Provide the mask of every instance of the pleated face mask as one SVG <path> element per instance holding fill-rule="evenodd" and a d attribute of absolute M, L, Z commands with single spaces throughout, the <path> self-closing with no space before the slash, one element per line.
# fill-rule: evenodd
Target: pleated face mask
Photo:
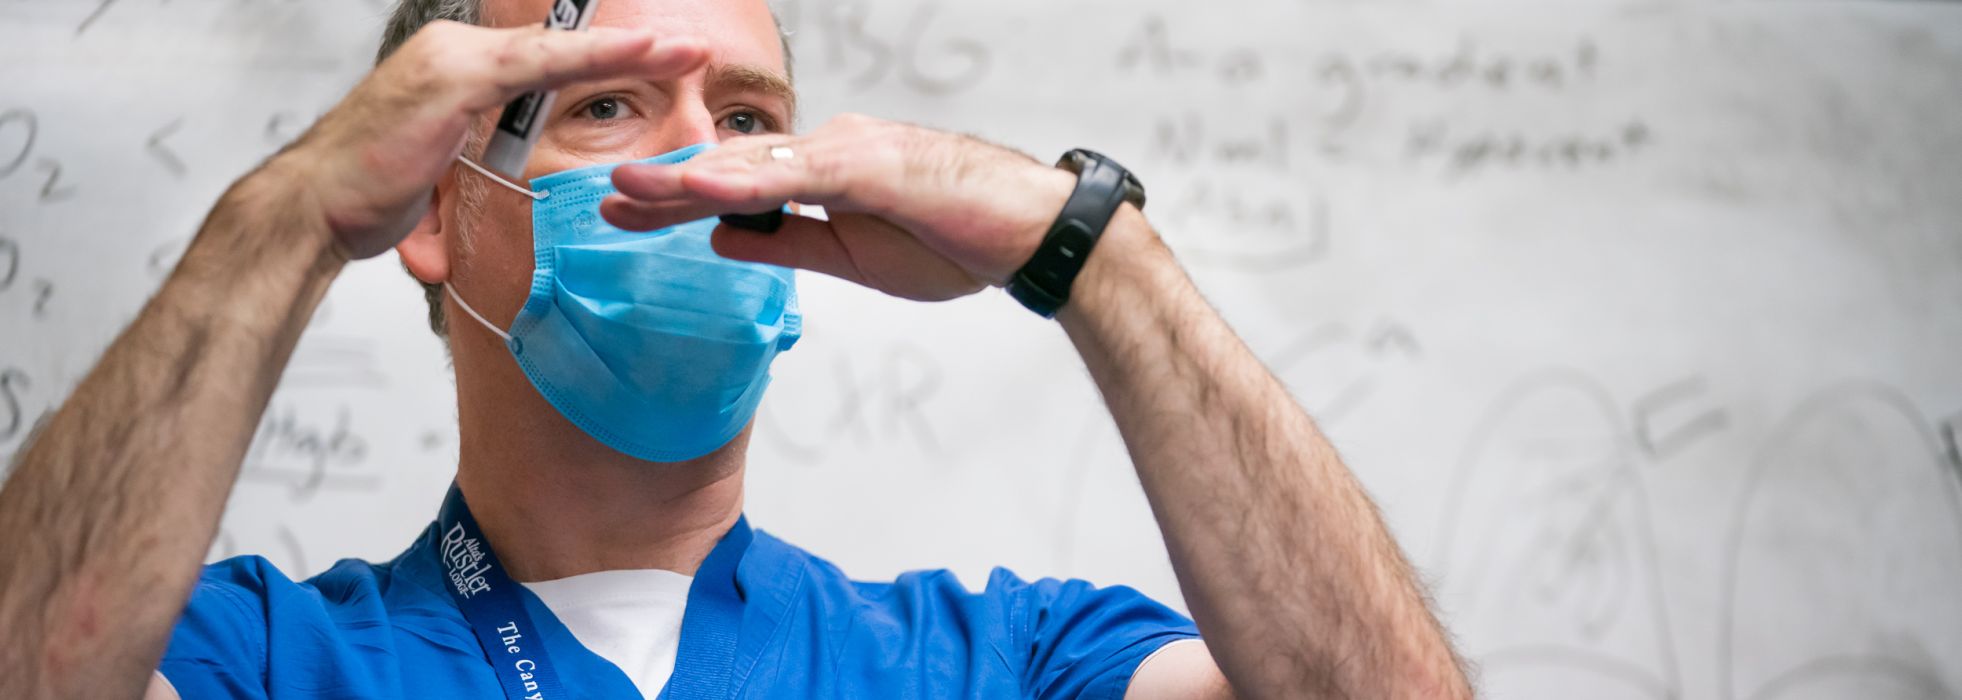
<path fill-rule="evenodd" d="M 507 348 L 536 389 L 571 422 L 610 448 L 643 460 L 671 463 L 699 457 L 726 445 L 750 421 L 770 381 L 769 368 L 777 354 L 792 347 L 802 331 L 793 274 L 788 268 L 729 260 L 714 253 L 709 241 L 717 220 L 705 219 L 650 232 L 623 231 L 602 220 L 598 204 L 615 190 L 610 181 L 614 164 L 563 171 L 532 180 L 535 269 L 528 299 L 508 331 L 498 329 L 469 307 L 452 287 L 449 292 L 466 312 L 505 339 Z M 667 165 L 684 161 L 708 148 L 701 144 L 639 162 Z"/>

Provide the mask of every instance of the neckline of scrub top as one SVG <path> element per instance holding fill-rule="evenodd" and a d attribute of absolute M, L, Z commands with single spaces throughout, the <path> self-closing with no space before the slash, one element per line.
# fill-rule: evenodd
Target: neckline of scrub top
<path fill-rule="evenodd" d="M 526 630 L 536 630 L 520 598 L 530 593 L 510 579 L 469 510 L 460 489 L 453 483 L 438 514 L 436 556 L 447 581 L 445 587 L 469 624 L 497 674 L 509 700 L 564 697 L 549 656 L 542 642 L 528 648 L 520 635 Z M 703 561 L 690 585 L 674 672 L 659 698 L 674 700 L 724 699 L 730 696 L 745 602 L 737 578 L 738 568 L 754 537 L 745 516 L 741 516 Z"/>

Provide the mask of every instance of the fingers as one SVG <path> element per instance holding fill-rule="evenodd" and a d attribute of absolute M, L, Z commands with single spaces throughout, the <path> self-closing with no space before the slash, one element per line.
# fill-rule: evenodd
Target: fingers
<path fill-rule="evenodd" d="M 851 185 L 864 180 L 877 164 L 855 155 L 847 142 L 819 137 L 765 136 L 733 139 L 684 163 L 668 165 L 629 164 L 614 170 L 613 183 L 625 198 L 657 207 L 683 205 L 698 218 L 722 213 L 763 211 L 793 200 L 848 211 L 875 213 L 876 209 L 854 199 L 864 188 Z M 634 208 L 615 205 L 618 213 L 629 214 Z M 625 228 L 637 228 L 618 221 L 613 222 Z"/>
<path fill-rule="evenodd" d="M 525 92 L 554 88 L 573 82 L 629 75 L 650 80 L 665 80 L 697 70 L 708 58 L 704 44 L 692 38 L 658 38 L 645 31 L 598 28 L 583 32 L 546 29 L 542 27 L 491 29 L 455 23 L 436 23 L 425 28 L 402 52 L 411 69 L 449 75 L 448 81 L 465 111 L 476 112 L 500 107 Z"/>
<path fill-rule="evenodd" d="M 575 82 L 629 75 L 651 81 L 671 79 L 696 70 L 708 59 L 704 44 L 691 38 L 657 39 L 647 32 L 607 29 L 596 29 L 584 33 L 538 29 L 500 31 L 509 33 L 496 39 L 501 43 L 493 48 L 493 79 L 485 83 L 480 102 L 470 105 L 480 110 L 500 106 L 526 92 L 553 88 Z"/>
<path fill-rule="evenodd" d="M 639 201 L 617 193 L 603 199 L 599 207 L 602 218 L 616 227 L 630 231 L 650 231 L 681 223 L 718 216 L 727 213 L 754 213 L 768 210 L 774 207 L 761 205 L 751 208 L 726 207 L 701 201 L 669 199 L 656 202 Z"/>
<path fill-rule="evenodd" d="M 919 239 L 886 221 L 862 214 L 844 214 L 827 221 L 792 216 L 777 233 L 766 234 L 725 226 L 717 227 L 711 240 L 716 252 L 727 258 L 793 267 L 818 272 L 908 299 L 924 301 L 942 301 L 970 294 L 986 287 L 987 283 L 925 246 Z"/>
<path fill-rule="evenodd" d="M 855 282 L 863 283 L 862 275 L 830 222 L 797 216 L 787 216 L 783 227 L 776 232 L 767 234 L 721 225 L 712 234 L 712 246 L 719 255 L 732 259 L 810 270 Z"/>

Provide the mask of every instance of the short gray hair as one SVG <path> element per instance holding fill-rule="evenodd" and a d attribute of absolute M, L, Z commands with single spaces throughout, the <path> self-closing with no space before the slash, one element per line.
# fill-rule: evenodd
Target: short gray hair
<path fill-rule="evenodd" d="M 433 22 L 446 20 L 467 24 L 482 24 L 484 0 L 399 0 L 385 25 L 381 43 L 376 56 L 377 64 L 385 60 L 403 45 L 420 29 Z M 447 342 L 446 321 L 443 302 L 444 291 L 442 285 L 418 281 L 422 287 L 428 308 L 428 321 L 433 332 Z M 777 25 L 785 62 L 786 77 L 794 76 L 792 56 L 788 32 L 783 30 L 781 21 L 772 8 L 772 17 Z M 463 192 L 467 205 L 472 198 L 470 192 Z M 475 198 L 481 202 L 481 193 Z"/>

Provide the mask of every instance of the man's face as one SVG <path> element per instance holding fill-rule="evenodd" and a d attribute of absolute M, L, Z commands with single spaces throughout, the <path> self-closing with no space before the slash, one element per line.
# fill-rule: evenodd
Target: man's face
<path fill-rule="evenodd" d="M 676 79 L 657 81 L 629 78 L 577 84 L 561 88 L 525 170 L 525 180 L 568 169 L 644 158 L 699 143 L 752 134 L 789 132 L 795 106 L 777 26 L 764 0 L 604 0 L 591 26 L 650 30 L 658 37 L 692 37 L 706 45 L 709 59 L 702 69 Z M 509 324 L 526 297 L 533 268 L 530 200 L 459 170 L 457 177 L 479 179 L 453 187 L 441 213 L 452 230 L 463 234 L 450 242 L 452 279 L 495 324 Z M 541 24 L 555 0 L 485 0 L 483 23 L 497 28 Z M 487 133 L 496 113 L 480 119 L 480 133 Z M 459 325 L 451 314 L 453 336 Z"/>

